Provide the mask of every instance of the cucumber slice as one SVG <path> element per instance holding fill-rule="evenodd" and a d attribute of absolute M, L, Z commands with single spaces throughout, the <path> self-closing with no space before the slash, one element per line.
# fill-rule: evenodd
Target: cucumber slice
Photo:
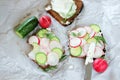
<path fill-rule="evenodd" d="M 21 38 L 23 38 L 27 35 L 33 30 L 35 29 L 35 28 L 38 24 L 38 19 L 34 16 L 32 17 L 31 17 L 26 20 L 15 29 L 16 34 Z"/>
<path fill-rule="evenodd" d="M 77 47 L 75 48 L 70 48 L 70 51 L 71 55 L 76 57 L 80 56 L 82 52 L 82 48 L 81 47 Z"/>
<path fill-rule="evenodd" d="M 95 24 L 90 25 L 90 27 L 96 32 L 100 32 L 100 28 L 99 25 Z"/>
<path fill-rule="evenodd" d="M 87 40 L 87 43 L 92 43 L 92 42 L 96 43 L 98 41 L 94 38 L 91 38 Z"/>
<path fill-rule="evenodd" d="M 41 38 L 46 37 L 46 35 L 48 32 L 49 31 L 45 29 L 41 29 L 37 34 L 37 36 Z"/>
<path fill-rule="evenodd" d="M 60 39 L 56 36 L 53 37 L 49 40 L 53 41 L 57 41 L 60 42 Z"/>
<path fill-rule="evenodd" d="M 63 51 L 59 48 L 53 48 L 52 51 L 58 54 L 59 58 L 61 58 L 63 54 Z"/>
<path fill-rule="evenodd" d="M 47 61 L 47 57 L 45 53 L 41 52 L 37 52 L 39 53 L 36 53 L 35 59 L 38 64 L 41 65 L 45 65 L 46 61 Z"/>

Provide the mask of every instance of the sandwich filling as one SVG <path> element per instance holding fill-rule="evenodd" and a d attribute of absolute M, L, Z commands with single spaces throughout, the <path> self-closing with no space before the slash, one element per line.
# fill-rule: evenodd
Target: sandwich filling
<path fill-rule="evenodd" d="M 59 13 L 59 15 L 63 18 L 67 19 L 71 17 L 75 14 L 77 6 L 76 5 L 74 1 L 72 0 L 52 0 L 51 2 L 51 6 L 52 10 L 57 11 L 55 12 Z"/>

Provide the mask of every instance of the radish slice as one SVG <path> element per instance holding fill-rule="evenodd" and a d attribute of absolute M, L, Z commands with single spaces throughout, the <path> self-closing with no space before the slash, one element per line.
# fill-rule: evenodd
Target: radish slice
<path fill-rule="evenodd" d="M 96 32 L 92 31 L 90 34 L 90 38 L 93 38 L 95 36 Z"/>
<path fill-rule="evenodd" d="M 104 49 L 105 45 L 102 41 L 99 41 L 96 46 L 102 48 L 100 49 Z"/>
<path fill-rule="evenodd" d="M 52 50 L 54 48 L 58 48 L 62 49 L 62 45 L 57 41 L 51 41 L 50 44 L 50 49 Z"/>
<path fill-rule="evenodd" d="M 76 37 L 75 35 L 77 35 L 78 34 L 78 31 L 77 30 L 74 30 L 70 32 L 70 38 L 73 38 Z M 74 34 L 76 34 L 74 35 Z"/>
<path fill-rule="evenodd" d="M 94 56 L 92 57 L 97 58 L 98 58 L 102 56 L 104 54 L 103 49 L 99 48 L 101 47 L 96 47 L 95 50 Z"/>
<path fill-rule="evenodd" d="M 48 56 L 47 63 L 52 66 L 54 66 L 58 64 L 59 62 L 59 55 L 58 57 L 57 53 L 52 52 L 48 54 Z"/>
<path fill-rule="evenodd" d="M 85 45 L 86 44 L 86 40 L 85 39 L 81 39 L 82 41 L 81 42 L 81 46 Z"/>
<path fill-rule="evenodd" d="M 74 38 L 70 39 L 70 46 L 74 48 L 80 46 L 81 44 L 81 39 L 77 38 Z"/>
<path fill-rule="evenodd" d="M 76 30 L 80 33 L 78 33 L 78 37 L 82 38 L 83 37 L 86 35 L 86 29 L 82 28 L 79 28 Z"/>
<path fill-rule="evenodd" d="M 49 45 L 48 47 L 44 47 L 40 46 L 40 52 L 44 52 L 46 55 L 50 53 L 51 49 L 50 51 Z"/>
<path fill-rule="evenodd" d="M 40 44 L 40 39 L 36 36 L 31 36 L 28 41 L 29 44 L 31 44 L 35 43 Z"/>
<path fill-rule="evenodd" d="M 93 30 L 89 27 L 83 27 L 86 29 L 87 33 L 91 33 L 92 31 Z"/>

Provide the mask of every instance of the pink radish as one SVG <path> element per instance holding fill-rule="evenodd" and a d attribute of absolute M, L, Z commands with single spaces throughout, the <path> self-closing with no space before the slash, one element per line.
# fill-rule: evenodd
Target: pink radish
<path fill-rule="evenodd" d="M 50 49 L 52 50 L 54 48 L 58 48 L 62 49 L 62 45 L 57 41 L 51 41 L 50 44 Z"/>
<path fill-rule="evenodd" d="M 86 54 L 82 49 L 82 52 L 80 56 L 79 57 L 79 58 L 83 58 L 87 55 Z"/>
<path fill-rule="evenodd" d="M 90 38 L 93 38 L 95 36 L 96 32 L 92 31 L 90 34 Z"/>
<path fill-rule="evenodd" d="M 98 58 L 102 56 L 103 55 L 104 55 L 103 49 L 99 48 L 101 47 L 96 47 L 95 50 L 94 56 L 92 57 L 97 58 Z"/>
<path fill-rule="evenodd" d="M 86 26 L 87 27 L 83 27 L 86 29 L 87 33 L 91 33 L 92 31 L 92 29 L 91 28 Z"/>
<path fill-rule="evenodd" d="M 78 33 L 78 37 L 82 38 L 83 37 L 86 35 L 86 29 L 82 28 L 79 28 L 77 29 Z"/>
<path fill-rule="evenodd" d="M 82 38 L 81 41 L 81 46 L 85 45 L 86 44 L 86 40 Z"/>
<path fill-rule="evenodd" d="M 28 41 L 29 45 L 30 44 L 36 43 L 40 45 L 40 39 L 36 36 L 31 36 Z"/>
<path fill-rule="evenodd" d="M 81 39 L 77 38 L 74 38 L 70 39 L 70 46 L 74 48 L 75 48 L 81 45 Z"/>

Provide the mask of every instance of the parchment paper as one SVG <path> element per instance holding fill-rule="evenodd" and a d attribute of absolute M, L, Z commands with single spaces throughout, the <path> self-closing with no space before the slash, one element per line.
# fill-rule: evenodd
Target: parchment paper
<path fill-rule="evenodd" d="M 82 59 L 78 59 L 69 57 L 64 63 L 59 70 L 53 73 L 46 73 L 40 70 L 36 64 L 29 59 L 26 55 L 31 49 L 31 46 L 26 43 L 28 36 L 24 39 L 21 39 L 17 37 L 14 31 L 14 27 L 16 26 L 22 21 L 29 16 L 35 15 L 35 16 L 39 18 L 42 15 L 48 14 L 45 12 L 44 7 L 47 3 L 47 0 L 0 0 L 0 80 L 84 80 L 85 71 L 84 60 Z M 61 26 L 55 19 L 51 17 L 53 22 L 51 26 L 51 27 L 53 31 L 60 39 L 63 45 L 64 47 L 65 45 L 66 54 L 69 54 L 68 47 L 67 48 L 68 42 L 67 32 L 76 26 L 81 25 L 79 26 L 84 26 L 89 25 L 95 23 L 95 24 L 99 24 L 107 42 L 107 53 L 106 58 L 107 58 L 109 62 L 109 66 L 107 70 L 103 73 L 98 73 L 93 70 L 92 71 L 92 79 L 90 80 L 119 80 L 120 78 L 120 51 L 119 53 L 120 47 L 120 0 L 83 0 L 84 4 L 84 7 L 82 11 L 72 24 L 70 26 L 66 27 Z"/>

